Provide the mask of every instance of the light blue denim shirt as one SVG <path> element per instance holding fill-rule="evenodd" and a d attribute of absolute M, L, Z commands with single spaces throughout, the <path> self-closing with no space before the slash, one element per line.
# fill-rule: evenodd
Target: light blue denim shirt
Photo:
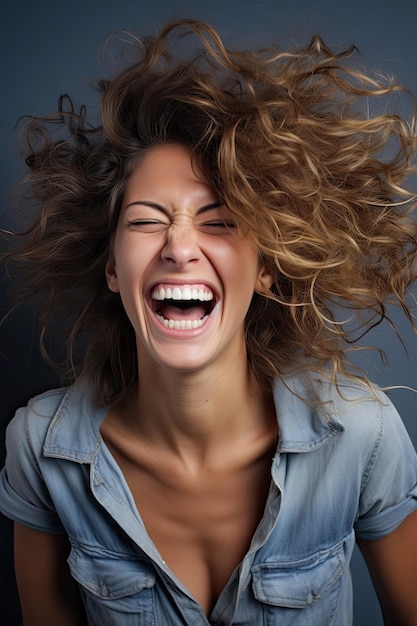
<path fill-rule="evenodd" d="M 3 513 L 21 523 L 43 532 L 68 534 L 72 547 L 68 562 L 73 576 L 79 583 L 90 626 L 203 626 L 211 625 L 262 626 L 350 626 L 352 622 L 352 590 L 349 566 L 356 535 L 364 539 L 377 539 L 393 531 L 417 506 L 417 462 L 415 450 L 392 403 L 377 389 L 380 401 L 359 384 L 341 380 L 338 394 L 334 386 L 304 373 L 276 383 L 274 393 L 280 436 L 271 469 L 271 486 L 263 517 L 241 564 L 236 568 L 209 617 L 164 562 L 147 533 L 123 475 L 100 436 L 100 427 L 107 410 L 95 406 L 79 385 L 44 393 L 18 411 L 7 432 L 7 460 L 0 479 L 0 508 Z"/>

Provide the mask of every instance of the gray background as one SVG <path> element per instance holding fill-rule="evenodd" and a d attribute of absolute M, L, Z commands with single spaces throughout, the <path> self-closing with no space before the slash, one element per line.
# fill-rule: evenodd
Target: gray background
<path fill-rule="evenodd" d="M 1 163 L 0 174 L 0 227 L 13 225 L 12 188 L 25 170 L 20 158 L 15 124 L 19 117 L 28 114 L 40 115 L 55 110 L 57 96 L 68 91 L 79 104 L 84 103 L 92 110 L 96 99 L 89 85 L 104 72 L 100 51 L 105 37 L 116 28 L 131 29 L 141 33 L 153 32 L 164 19 L 173 15 L 195 17 L 207 20 L 220 29 L 231 44 L 247 46 L 292 41 L 306 43 L 314 33 L 319 33 L 329 45 L 357 45 L 366 63 L 385 72 L 394 73 L 404 85 L 417 93 L 417 0 L 360 0 L 344 2 L 337 0 L 285 0 L 263 1 L 233 0 L 197 2 L 158 0 L 73 0 L 67 3 L 25 0 L 10 2 L 2 10 L 0 26 L 1 113 L 0 120 Z M 0 467 L 4 460 L 4 428 L 18 406 L 25 404 L 31 395 L 57 384 L 54 373 L 41 362 L 36 346 L 36 330 L 31 309 L 26 307 L 12 315 L 0 326 L 0 382 L 2 402 L 0 406 Z M 371 378 L 381 385 L 401 385 L 417 388 L 417 339 L 401 315 L 394 313 L 408 351 L 408 356 L 386 325 L 371 334 L 371 344 L 384 348 L 389 357 L 391 367 L 385 368 L 374 353 L 365 353 L 360 358 L 360 364 L 365 366 Z M 0 517 L 0 615 L 5 626 L 20 626 L 20 619 L 13 579 L 11 548 L 11 524 Z M 353 564 L 355 595 L 355 626 L 378 626 L 382 623 L 379 609 L 367 572 L 360 556 L 356 551 Z M 395 391 L 391 396 L 402 416 L 415 444 L 417 440 L 417 394 L 405 389 Z M 8 304 L 7 281 L 4 276 L 0 286 L 0 304 L 3 313 Z"/>

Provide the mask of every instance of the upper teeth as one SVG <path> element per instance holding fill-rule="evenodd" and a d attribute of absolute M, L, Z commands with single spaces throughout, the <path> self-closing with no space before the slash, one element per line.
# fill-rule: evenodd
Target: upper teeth
<path fill-rule="evenodd" d="M 161 301 L 166 299 L 181 300 L 191 300 L 208 301 L 213 299 L 213 292 L 203 289 L 198 289 L 187 286 L 185 287 L 175 287 L 171 288 L 157 287 L 152 291 L 152 299 Z"/>

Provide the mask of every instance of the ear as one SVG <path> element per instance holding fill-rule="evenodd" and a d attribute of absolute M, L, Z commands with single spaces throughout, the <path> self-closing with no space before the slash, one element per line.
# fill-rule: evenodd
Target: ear
<path fill-rule="evenodd" d="M 260 260 L 259 266 L 259 270 L 257 279 L 255 287 L 255 292 L 262 294 L 266 294 L 270 289 L 273 283 L 273 276 L 271 270 L 267 266 L 263 260 Z"/>
<path fill-rule="evenodd" d="M 116 269 L 115 261 L 112 253 L 106 264 L 105 269 L 105 274 L 107 283 L 109 290 L 115 293 L 119 293 L 119 287 L 117 274 Z"/>

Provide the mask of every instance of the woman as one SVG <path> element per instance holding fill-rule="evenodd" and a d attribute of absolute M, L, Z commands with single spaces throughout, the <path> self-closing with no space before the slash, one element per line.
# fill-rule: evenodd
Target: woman
<path fill-rule="evenodd" d="M 382 392 L 348 366 L 346 347 L 374 324 L 387 318 L 384 302 L 394 298 L 412 320 L 405 295 L 416 276 L 416 203 L 407 183 L 415 170 L 415 127 L 392 113 L 368 115 L 369 104 L 400 89 L 351 65 L 353 50 L 335 55 L 316 37 L 306 49 L 247 53 L 227 50 L 215 31 L 203 23 L 185 20 L 168 23 L 155 38 L 135 39 L 137 59 L 111 79 L 104 80 L 100 127 L 87 125 L 83 108 L 78 115 L 67 97 L 61 99 L 59 116 L 32 121 L 28 128 L 28 183 L 40 208 L 39 216 L 8 259 L 15 260 L 31 291 L 41 294 L 42 339 L 59 329 L 66 335 L 68 387 L 44 393 L 18 412 L 8 429 L 8 455 L 1 482 L 1 510 L 15 521 L 16 573 L 25 626 L 258 624 L 347 625 L 352 623 L 352 593 L 349 564 L 356 538 L 370 568 L 387 625 L 417 623 L 417 465 L 415 451 L 393 406 Z M 196 34 L 202 48 L 184 56 L 179 38 L 184 32 Z M 63 125 L 63 137 L 47 130 L 49 122 Z M 357 329 L 351 324 L 352 311 L 358 314 Z"/>

